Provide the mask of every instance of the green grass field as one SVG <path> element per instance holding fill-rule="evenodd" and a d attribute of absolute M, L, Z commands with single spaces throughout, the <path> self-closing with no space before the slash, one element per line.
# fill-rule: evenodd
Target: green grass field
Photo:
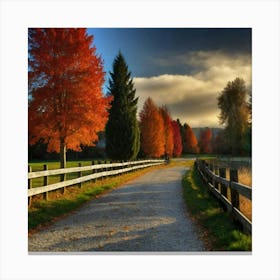
<path fill-rule="evenodd" d="M 46 164 L 47 165 L 49 170 L 55 169 L 59 169 L 61 164 L 57 161 L 51 161 L 49 162 L 32 162 L 27 164 L 31 167 L 33 172 L 40 171 L 44 170 L 44 165 Z M 83 167 L 84 166 L 92 165 L 92 161 L 68 161 L 66 166 L 67 168 L 74 167 L 78 167 L 80 162 L 81 163 Z M 45 178 L 42 177 L 38 178 L 32 179 L 32 188 L 36 187 L 43 186 L 43 181 L 44 179 Z M 56 183 L 60 181 L 60 175 L 54 175 L 52 176 L 48 176 L 48 180 L 49 180 L 48 184 L 52 184 Z M 77 173 L 68 173 L 70 174 L 66 174 L 66 180 L 74 179 L 79 177 Z M 88 175 L 91 174 L 91 171 L 84 171 L 83 173 L 82 171 L 82 176 Z M 102 163 L 105 163 L 110 161 L 102 161 Z M 95 164 L 97 164 L 97 161 L 95 161 Z"/>
<path fill-rule="evenodd" d="M 46 164 L 47 164 L 49 169 L 58 169 L 60 168 L 60 164 L 59 161 L 50 161 L 46 162 L 29 162 L 28 165 L 31 166 L 33 172 L 34 171 L 42 171 L 43 169 L 43 165 Z M 92 161 L 86 160 L 84 161 L 80 160 L 78 161 L 67 161 L 66 167 L 68 168 L 73 167 L 78 167 L 80 162 L 81 164 L 82 162 L 82 166 L 92 165 Z M 97 161 L 97 159 L 95 162 L 96 165 Z M 104 162 L 103 160 L 102 162 Z"/>

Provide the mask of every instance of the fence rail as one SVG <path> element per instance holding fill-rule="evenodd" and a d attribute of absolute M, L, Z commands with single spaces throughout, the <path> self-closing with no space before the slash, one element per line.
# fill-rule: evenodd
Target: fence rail
<path fill-rule="evenodd" d="M 62 169 L 48 170 L 33 172 L 28 172 L 28 190 L 29 206 L 31 203 L 31 197 L 40 194 L 44 194 L 44 198 L 47 199 L 47 194 L 48 192 L 64 188 L 68 186 L 79 184 L 91 180 L 95 179 L 119 174 L 141 169 L 152 166 L 159 165 L 165 163 L 165 160 L 143 160 L 139 161 L 135 161 L 115 163 L 105 164 L 100 164 L 81 167 L 64 168 Z M 67 174 L 69 173 L 79 173 L 79 177 L 74 179 L 67 180 L 52 184 L 47 184 L 48 180 L 48 176 L 58 175 L 63 174 Z M 44 186 L 32 188 L 32 179 L 39 178 L 44 176 Z M 82 176 L 82 171 L 90 171 L 91 169 L 94 173 L 88 175 Z"/>
<path fill-rule="evenodd" d="M 232 213 L 233 217 L 241 223 L 245 231 L 251 234 L 252 230 L 252 223 L 240 210 L 239 194 L 243 196 L 252 201 L 252 188 L 249 187 L 238 182 L 238 173 L 237 169 L 230 169 L 230 180 L 226 180 L 226 168 L 220 168 L 216 166 L 212 163 L 197 159 L 195 165 L 200 175 L 205 183 L 216 198 L 223 203 L 227 210 Z M 220 173 L 218 175 L 214 173 Z M 227 193 L 229 188 L 229 194 Z"/>

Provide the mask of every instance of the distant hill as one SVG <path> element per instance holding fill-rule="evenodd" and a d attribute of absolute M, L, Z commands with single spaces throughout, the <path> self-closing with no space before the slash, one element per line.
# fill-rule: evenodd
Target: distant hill
<path fill-rule="evenodd" d="M 208 127 L 196 127 L 191 129 L 193 130 L 193 131 L 198 140 L 199 140 L 201 131 L 207 128 Z M 210 128 L 212 132 L 212 137 L 217 137 L 215 136 L 224 129 L 221 128 L 215 128 L 217 127 L 211 128 L 210 126 Z"/>

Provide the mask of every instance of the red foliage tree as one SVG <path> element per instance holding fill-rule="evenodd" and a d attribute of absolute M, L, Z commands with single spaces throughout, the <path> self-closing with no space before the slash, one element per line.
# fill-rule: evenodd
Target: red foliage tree
<path fill-rule="evenodd" d="M 211 153 L 212 151 L 212 142 L 211 144 L 212 136 L 212 132 L 210 128 L 205 128 L 207 129 L 202 130 L 200 134 L 199 144 L 200 152 L 201 153 Z"/>
<path fill-rule="evenodd" d="M 145 155 L 149 157 L 157 158 L 163 155 L 165 150 L 164 145 L 164 124 L 161 113 L 158 108 L 150 97 L 145 101 L 142 111 L 140 113 L 140 120 L 141 142 L 141 147 Z"/>
<path fill-rule="evenodd" d="M 186 140 L 186 152 L 189 153 L 197 153 L 199 152 L 198 143 L 197 139 L 191 127 L 187 124 L 184 125 Z"/>
<path fill-rule="evenodd" d="M 180 129 L 179 125 L 177 121 L 173 120 L 172 122 L 173 134 L 173 141 L 174 145 L 173 154 L 175 157 L 179 157 L 181 155 L 183 147 L 182 146 L 182 139 L 180 131 Z"/>
<path fill-rule="evenodd" d="M 78 151 L 80 150 L 80 145 L 91 145 L 98 139 L 97 132 L 104 129 L 108 116 L 108 112 L 110 99 L 102 95 L 102 86 L 104 82 L 104 78 L 103 65 L 100 57 L 96 56 L 96 48 L 92 46 L 93 40 L 93 36 L 89 36 L 84 28 L 33 28 L 28 31 L 29 63 L 29 135 L 31 135 L 30 144 L 34 143 L 41 139 L 48 144 L 48 151 L 53 151 L 60 152 L 60 159 L 62 168 L 66 166 L 66 148 Z"/>
<path fill-rule="evenodd" d="M 164 125 L 164 139 L 165 155 L 172 158 L 174 146 L 173 137 L 173 133 L 172 120 L 170 116 L 170 114 L 167 107 L 166 106 L 162 106 L 160 109 L 161 114 L 163 119 Z"/>

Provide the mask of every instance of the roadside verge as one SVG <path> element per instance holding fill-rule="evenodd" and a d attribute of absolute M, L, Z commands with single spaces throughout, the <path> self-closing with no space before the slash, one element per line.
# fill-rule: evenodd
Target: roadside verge
<path fill-rule="evenodd" d="M 252 237 L 243 233 L 237 224 L 232 219 L 229 214 L 222 209 L 220 205 L 210 194 L 200 178 L 193 166 L 189 171 L 186 172 L 182 179 L 183 193 L 187 208 L 192 218 L 199 228 L 201 236 L 205 243 L 209 251 L 252 251 Z"/>

